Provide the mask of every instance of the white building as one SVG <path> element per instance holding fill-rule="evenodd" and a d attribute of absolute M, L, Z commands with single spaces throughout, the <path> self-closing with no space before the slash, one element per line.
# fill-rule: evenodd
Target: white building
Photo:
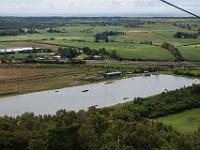
<path fill-rule="evenodd" d="M 24 52 L 28 52 L 33 50 L 35 48 L 29 47 L 25 47 L 21 48 L 10 48 L 4 49 L 0 49 L 0 54 L 11 53 L 15 53 Z"/>

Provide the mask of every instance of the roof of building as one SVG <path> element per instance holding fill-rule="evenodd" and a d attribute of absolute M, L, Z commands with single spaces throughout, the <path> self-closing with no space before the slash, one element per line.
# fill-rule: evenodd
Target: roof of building
<path fill-rule="evenodd" d="M 0 53 L 4 53 L 17 52 L 26 51 L 30 51 L 34 49 L 33 47 L 22 47 L 20 48 L 10 48 L 4 49 L 0 49 Z"/>
<path fill-rule="evenodd" d="M 122 72 L 112 72 L 110 73 L 105 73 L 105 75 L 111 75 L 109 76 L 114 75 L 122 74 Z"/>

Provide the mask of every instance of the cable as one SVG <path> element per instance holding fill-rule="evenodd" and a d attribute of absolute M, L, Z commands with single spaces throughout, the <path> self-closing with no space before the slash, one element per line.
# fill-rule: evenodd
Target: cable
<path fill-rule="evenodd" d="M 160 0 L 161 2 L 165 2 L 164 3 L 169 5 L 180 10 L 185 12 L 189 14 L 198 18 L 200 18 L 200 16 L 197 15 L 182 8 L 173 4 L 168 2 L 164 0 Z"/>

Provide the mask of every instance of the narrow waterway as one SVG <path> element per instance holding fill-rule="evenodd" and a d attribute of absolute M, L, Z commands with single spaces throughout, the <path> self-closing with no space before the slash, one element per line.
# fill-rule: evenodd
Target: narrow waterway
<path fill-rule="evenodd" d="M 16 116 L 22 114 L 26 112 L 34 112 L 36 115 L 41 114 L 53 114 L 57 111 L 61 109 L 72 110 L 77 111 L 81 109 L 87 110 L 89 106 L 98 105 L 100 108 L 114 105 L 119 103 L 123 103 L 132 100 L 136 97 L 145 97 L 155 95 L 160 93 L 164 91 L 164 89 L 169 90 L 173 90 L 178 89 L 185 86 L 189 86 L 199 83 L 199 80 L 182 77 L 173 76 L 167 75 L 158 75 L 160 76 L 142 77 L 137 77 L 124 79 L 115 81 L 109 84 L 105 84 L 105 82 L 87 85 L 60 89 L 34 93 L 10 97 L 0 98 L 0 115 Z"/>

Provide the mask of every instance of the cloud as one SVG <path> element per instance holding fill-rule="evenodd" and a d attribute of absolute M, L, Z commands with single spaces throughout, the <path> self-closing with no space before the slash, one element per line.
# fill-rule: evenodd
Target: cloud
<path fill-rule="evenodd" d="M 71 14 L 92 13 L 133 13 L 137 14 L 142 13 L 181 13 L 180 11 L 173 8 L 163 3 L 158 0 L 0 0 L 1 5 L 0 6 L 0 15 L 3 14 L 25 14 L 23 15 L 30 14 Z M 168 0 L 185 8 L 191 10 L 189 11 L 199 12 L 200 2 L 200 1 L 194 0 Z"/>

